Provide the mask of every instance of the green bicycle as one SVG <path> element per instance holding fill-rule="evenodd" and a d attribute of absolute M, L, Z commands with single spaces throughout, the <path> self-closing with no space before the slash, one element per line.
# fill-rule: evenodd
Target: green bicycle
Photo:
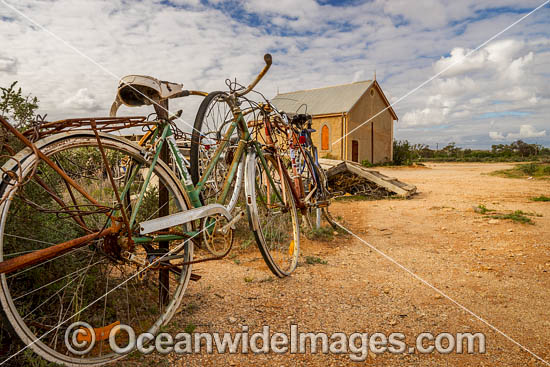
<path fill-rule="evenodd" d="M 133 76 L 123 79 L 112 112 L 121 104 L 136 105 L 154 103 L 157 117 L 154 121 L 125 117 L 74 119 L 42 124 L 40 129 L 21 133 L 1 117 L 0 124 L 27 148 L 6 159 L 0 171 L 0 297 L 7 319 L 19 337 L 39 355 L 50 361 L 73 366 L 92 366 L 101 365 L 123 357 L 111 350 L 107 338 L 110 331 L 119 324 L 131 325 L 137 333 L 149 332 L 154 335 L 172 318 L 181 302 L 190 278 L 192 264 L 205 259 L 194 260 L 194 245 L 204 243 L 217 260 L 230 252 L 235 224 L 245 212 L 233 204 L 243 185 L 238 180 L 244 180 L 245 204 L 250 226 L 265 260 L 273 273 L 280 277 L 289 275 L 297 265 L 300 241 L 299 219 L 290 179 L 275 150 L 269 149 L 253 138 L 239 105 L 239 98 L 252 90 L 271 66 L 271 55 L 265 55 L 266 66 L 250 86 L 244 90 L 210 94 L 203 101 L 204 106 L 213 101 L 226 103 L 231 112 L 208 164 L 202 167 L 195 183 L 176 141 L 173 119 L 167 114 L 168 99 L 204 93 L 184 90 L 181 85 Z M 83 354 L 67 347 L 69 324 L 83 320 L 91 325 L 91 330 L 80 329 L 71 339 L 78 347 L 93 339 L 92 347 Z M 139 127 L 148 130 L 140 145 L 110 133 L 127 127 Z M 194 130 L 192 152 L 204 152 L 199 133 Z M 222 162 L 226 169 L 222 186 L 218 175 Z M 124 346 L 126 336 L 117 334 L 117 342 Z M 197 115 L 197 120 L 207 121 L 207 112 Z"/>

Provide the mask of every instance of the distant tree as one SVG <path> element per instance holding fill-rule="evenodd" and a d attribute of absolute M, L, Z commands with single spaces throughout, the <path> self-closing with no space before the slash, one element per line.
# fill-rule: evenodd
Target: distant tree
<path fill-rule="evenodd" d="M 441 149 L 442 153 L 443 151 L 447 157 L 458 157 L 462 155 L 462 149 L 459 147 L 457 147 L 455 142 L 450 142 L 448 145 Z"/>
<path fill-rule="evenodd" d="M 520 153 L 518 154 L 522 157 L 527 157 L 536 155 L 538 151 L 539 150 L 535 144 L 530 144 L 526 143 L 521 140 L 517 140 L 517 141 L 512 143 L 511 145 L 514 151 Z"/>

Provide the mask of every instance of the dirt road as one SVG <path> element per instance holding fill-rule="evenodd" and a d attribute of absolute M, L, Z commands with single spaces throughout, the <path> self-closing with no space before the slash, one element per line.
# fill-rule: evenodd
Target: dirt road
<path fill-rule="evenodd" d="M 431 164 L 426 168 L 387 168 L 379 171 L 418 187 L 419 194 L 409 200 L 336 202 L 330 207 L 333 214 L 342 218 L 344 224 L 357 235 L 543 359 L 550 360 L 550 203 L 529 201 L 531 197 L 550 193 L 550 182 L 489 176 L 485 173 L 512 166 L 504 164 Z M 339 236 L 328 242 L 304 241 L 302 245 L 302 265 L 288 279 L 273 279 L 266 268 L 253 266 L 260 256 L 257 250 L 237 253 L 237 257 L 197 266 L 196 271 L 204 277 L 189 287 L 181 312 L 175 317 L 168 330 L 174 332 L 194 329 L 194 332 L 239 332 L 247 324 L 251 333 L 261 331 L 262 325 L 270 325 L 272 332 L 289 332 L 290 324 L 297 324 L 300 331 L 384 333 L 401 332 L 406 335 L 407 346 L 414 345 L 417 334 L 424 332 L 438 333 L 479 332 L 486 334 L 487 353 L 483 354 L 370 354 L 362 364 L 384 366 L 544 366 L 536 358 L 481 321 L 351 236 Z M 153 363 L 182 366 L 262 365 L 271 366 L 340 366 L 358 364 L 351 361 L 348 354 L 338 355 L 308 354 L 222 355 L 215 354 L 136 357 L 123 363 L 129 365 L 142 365 Z M 543 215 L 533 218 L 535 225 L 486 218 L 471 208 L 480 204 L 502 211 L 520 210 Z M 306 264 L 305 256 L 315 256 L 327 264 Z"/>

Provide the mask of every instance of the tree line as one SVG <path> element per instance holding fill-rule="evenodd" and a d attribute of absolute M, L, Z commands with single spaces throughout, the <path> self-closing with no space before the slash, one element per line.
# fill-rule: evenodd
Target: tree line
<path fill-rule="evenodd" d="M 427 144 L 412 144 L 407 140 L 397 140 L 393 142 L 393 164 L 398 165 L 407 165 L 415 162 L 430 161 L 462 161 L 467 162 L 500 161 L 525 161 L 538 160 L 542 158 L 550 158 L 550 149 L 539 144 L 530 144 L 520 140 L 515 141 L 509 144 L 498 144 L 492 145 L 490 150 L 482 150 L 478 149 L 462 148 L 458 146 L 453 141 L 440 149 L 431 149 Z"/>

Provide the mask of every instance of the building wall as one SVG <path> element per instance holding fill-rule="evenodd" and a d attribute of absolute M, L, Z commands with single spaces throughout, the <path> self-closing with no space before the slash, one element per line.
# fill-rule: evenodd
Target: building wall
<path fill-rule="evenodd" d="M 312 133 L 312 140 L 318 150 L 319 157 L 330 157 L 336 159 L 343 159 L 342 152 L 342 143 L 332 144 L 332 143 L 342 136 L 342 113 L 337 115 L 317 115 L 312 117 L 312 128 L 316 130 L 316 132 Z M 322 149 L 321 130 L 324 125 L 328 126 L 329 130 L 329 143 L 327 151 Z"/>
<path fill-rule="evenodd" d="M 359 150 L 358 163 L 367 160 L 372 163 L 380 163 L 392 160 L 393 132 L 393 117 L 389 109 L 383 112 L 372 120 L 362 126 L 352 133 L 348 135 L 346 159 L 352 160 L 352 140 L 357 140 L 359 144 Z M 377 87 L 371 86 L 350 111 L 349 116 L 348 131 L 351 131 L 359 126 L 364 122 L 387 107 L 385 102 Z"/>

